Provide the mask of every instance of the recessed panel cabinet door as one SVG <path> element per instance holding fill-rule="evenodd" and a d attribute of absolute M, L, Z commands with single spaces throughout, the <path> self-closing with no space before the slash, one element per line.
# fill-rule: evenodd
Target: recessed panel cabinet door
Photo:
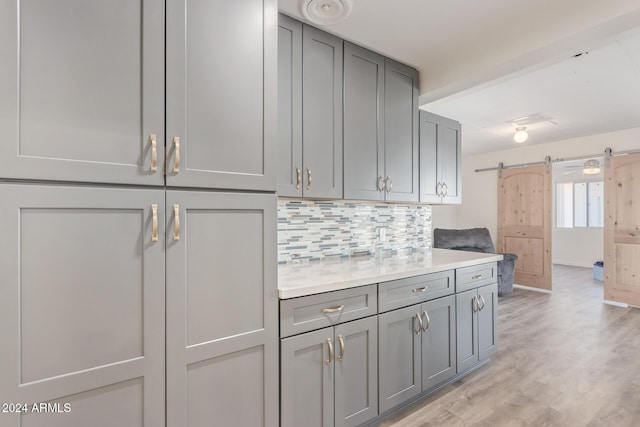
<path fill-rule="evenodd" d="M 278 304 L 276 282 L 276 196 L 260 194 L 231 194 L 179 191 L 167 191 L 167 404 L 167 427 L 185 427 L 218 425 L 225 426 L 278 426 Z"/>
<path fill-rule="evenodd" d="M 160 0 L 129 1 L 73 0 L 41 1 L 3 1 L 0 5 L 0 99 L 0 177 L 9 178 L 158 185 L 164 185 L 164 2 Z"/>
<path fill-rule="evenodd" d="M 344 199 L 385 200 L 383 189 L 385 180 L 384 171 L 385 144 L 384 137 L 384 120 L 381 116 L 384 111 L 384 86 L 385 58 L 379 55 L 345 41 L 344 46 L 344 193 Z"/>
<path fill-rule="evenodd" d="M 382 413 L 421 393 L 421 343 L 420 304 L 378 315 L 379 325 L 379 412 Z"/>
<path fill-rule="evenodd" d="M 490 285 L 478 288 L 478 297 L 483 305 L 478 312 L 478 332 L 479 360 L 482 361 L 487 359 L 497 351 L 498 340 L 497 317 L 498 306 L 497 289 L 497 284 Z"/>
<path fill-rule="evenodd" d="M 423 304 L 423 319 L 425 330 L 422 335 L 422 389 L 427 390 L 456 375 L 456 313 L 455 294 L 450 296 L 437 299 Z"/>
<path fill-rule="evenodd" d="M 477 290 L 474 289 L 456 294 L 456 303 L 457 329 L 456 333 L 457 343 L 457 369 L 459 374 L 478 363 L 479 359 L 478 332 L 478 319 L 476 313 L 478 307 L 476 302 Z"/>
<path fill-rule="evenodd" d="M 166 56 L 167 124 L 167 185 L 173 186 L 272 191 L 276 191 L 276 177 L 275 172 L 277 125 L 277 8 L 275 0 L 212 1 L 208 0 L 167 0 Z"/>
<path fill-rule="evenodd" d="M 0 249 L 1 290 L 0 307 L 0 402 L 47 402 L 58 406 L 63 411 L 68 403 L 69 413 L 46 413 L 0 414 L 0 426 L 136 426 L 155 427 L 164 425 L 165 328 L 164 219 L 164 190 L 145 190 L 1 184 L 0 189 L 0 220 L 4 228 Z"/>

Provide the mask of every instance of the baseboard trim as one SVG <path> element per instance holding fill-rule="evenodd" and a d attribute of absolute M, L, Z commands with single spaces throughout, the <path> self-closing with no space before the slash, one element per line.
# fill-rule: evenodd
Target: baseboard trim
<path fill-rule="evenodd" d="M 542 293 L 551 294 L 552 292 L 553 291 L 526 286 L 525 285 L 513 284 L 514 288 L 518 288 L 522 289 L 529 290 Z"/>
<path fill-rule="evenodd" d="M 603 298 L 603 303 L 609 305 L 616 306 L 620 307 L 627 308 L 630 306 L 628 304 L 615 301 L 608 300 L 604 300 Z"/>
<path fill-rule="evenodd" d="M 592 268 L 594 264 L 588 264 L 576 262 L 566 261 L 553 261 L 552 264 L 556 264 L 561 265 L 575 267 Z"/>

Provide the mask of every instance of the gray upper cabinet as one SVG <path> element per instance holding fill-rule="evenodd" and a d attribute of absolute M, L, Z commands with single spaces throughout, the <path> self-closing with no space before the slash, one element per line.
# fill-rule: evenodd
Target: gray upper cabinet
<path fill-rule="evenodd" d="M 417 202 L 419 198 L 418 185 L 418 163 L 419 159 L 418 150 L 418 130 L 419 126 L 418 109 L 418 71 L 386 58 L 385 65 L 384 128 L 386 197 L 386 201 Z"/>
<path fill-rule="evenodd" d="M 0 189 L 0 220 L 5 228 L 0 246 L 0 270 L 2 274 L 2 297 L 0 301 L 0 402 L 30 403 L 43 402 L 71 404 L 71 412 L 56 414 L 0 414 L 0 425 L 49 425 L 64 426 L 112 425 L 153 427 L 165 425 L 165 355 L 164 190 L 1 184 Z"/>
<path fill-rule="evenodd" d="M 461 126 L 459 122 L 420 110 L 420 202 L 427 203 L 461 203 Z"/>
<path fill-rule="evenodd" d="M 278 191 L 279 196 L 341 199 L 342 195 L 342 114 L 343 68 L 343 41 L 339 38 L 294 20 L 284 15 L 279 15 L 278 64 L 278 142 L 279 146 Z"/>
<path fill-rule="evenodd" d="M 418 75 L 417 71 L 362 48 L 345 42 L 344 85 L 344 198 L 349 199 L 381 200 L 410 202 L 418 200 Z"/>
<path fill-rule="evenodd" d="M 302 197 L 302 81 L 302 30 L 303 24 L 280 13 L 278 20 L 278 142 L 277 191 L 279 196 Z"/>
<path fill-rule="evenodd" d="M 167 297 L 166 315 L 167 335 L 167 426 L 210 426 L 213 419 L 218 425 L 275 426 L 279 425 L 278 404 L 278 334 L 276 236 L 276 195 L 167 191 L 167 247 L 166 251 Z"/>
<path fill-rule="evenodd" d="M 385 60 L 382 56 L 345 41 L 344 47 L 344 199 L 360 199 L 378 201 L 385 200 L 384 185 L 385 178 L 384 165 L 385 148 L 384 143 L 384 122 L 383 118 L 385 93 L 384 88 Z"/>
<path fill-rule="evenodd" d="M 275 162 L 276 158 L 277 116 L 277 6 L 275 0 L 248 0 L 224 3 L 201 0 L 166 0 L 166 76 L 167 186 L 276 191 Z"/>
<path fill-rule="evenodd" d="M 0 177 L 6 178 L 158 185 L 164 185 L 164 2 L 160 0 L 129 1 L 62 0 L 58 1 L 3 2 L 0 8 L 0 101 L 0 128 L 3 138 L 0 148 Z"/>

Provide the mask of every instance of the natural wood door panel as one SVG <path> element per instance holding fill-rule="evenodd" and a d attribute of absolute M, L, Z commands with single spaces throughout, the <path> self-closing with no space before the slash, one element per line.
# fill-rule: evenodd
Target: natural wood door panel
<path fill-rule="evenodd" d="M 640 177 L 640 154 L 630 155 L 610 158 L 609 165 L 605 169 L 605 223 L 604 252 L 605 256 L 604 275 L 604 299 L 640 306 L 640 265 L 637 261 L 640 257 L 640 207 L 638 203 L 640 199 L 640 186 L 636 185 Z"/>
<path fill-rule="evenodd" d="M 498 210 L 498 237 L 497 246 L 498 252 L 514 253 L 518 255 L 514 281 L 519 284 L 544 289 L 551 290 L 551 277 L 552 273 L 551 254 L 551 168 L 545 165 L 531 167 L 503 170 L 499 179 Z"/>

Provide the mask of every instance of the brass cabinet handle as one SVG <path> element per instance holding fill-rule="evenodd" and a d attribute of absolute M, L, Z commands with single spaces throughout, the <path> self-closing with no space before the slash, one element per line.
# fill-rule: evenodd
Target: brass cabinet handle
<path fill-rule="evenodd" d="M 327 338 L 326 342 L 327 342 L 329 350 L 329 357 L 327 361 L 326 359 L 326 364 L 329 365 L 330 365 L 333 360 L 334 355 L 333 350 L 333 346 L 330 338 Z"/>
<path fill-rule="evenodd" d="M 421 313 L 416 313 L 414 317 L 419 322 L 419 326 L 415 329 L 415 333 L 417 334 L 421 333 L 421 332 L 423 328 L 422 318 L 420 314 Z"/>
<path fill-rule="evenodd" d="M 479 307 L 479 311 L 483 310 L 485 306 L 486 302 L 482 294 L 481 293 L 479 297 L 482 303 L 483 304 Z"/>
<path fill-rule="evenodd" d="M 332 313 L 339 312 L 343 310 L 345 306 L 344 305 L 340 305 L 340 306 L 332 308 L 326 308 L 322 309 L 322 313 L 327 314 Z"/>
<path fill-rule="evenodd" d="M 381 174 L 378 179 L 378 191 L 381 193 L 383 193 L 385 189 L 385 181 L 383 176 Z"/>
<path fill-rule="evenodd" d="M 344 357 L 345 351 L 345 344 L 342 335 L 338 335 L 338 340 L 340 345 L 341 351 L 337 358 L 338 361 L 342 361 Z"/>
<path fill-rule="evenodd" d="M 416 288 L 411 291 L 414 293 L 423 293 L 427 291 L 428 289 L 427 287 L 424 287 L 420 288 Z"/>
<path fill-rule="evenodd" d="M 310 168 L 307 168 L 307 182 L 306 189 L 309 190 L 310 190 L 312 182 L 312 176 Z"/>
<path fill-rule="evenodd" d="M 180 238 L 180 230 L 179 211 L 179 207 L 178 203 L 173 205 L 174 215 L 174 233 L 173 240 L 177 242 Z"/>
<path fill-rule="evenodd" d="M 153 173 L 157 171 L 157 138 L 156 134 L 150 134 L 151 148 L 151 165 L 150 169 Z"/>
<path fill-rule="evenodd" d="M 426 310 L 424 310 L 422 314 L 425 319 L 426 322 L 424 327 L 422 329 L 423 332 L 425 332 L 429 329 L 430 325 L 430 319 Z"/>
<path fill-rule="evenodd" d="M 475 275 L 470 278 L 473 280 L 481 279 L 482 278 L 482 274 L 478 275 Z"/>
<path fill-rule="evenodd" d="M 479 308 L 479 301 L 477 297 L 478 296 L 474 296 L 472 302 L 472 309 L 474 313 L 478 312 L 479 311 L 478 306 Z"/>
<path fill-rule="evenodd" d="M 300 168 L 296 166 L 295 168 L 296 172 L 296 183 L 295 187 L 296 189 L 300 189 L 300 187 L 302 179 L 302 172 Z"/>
<path fill-rule="evenodd" d="M 443 182 L 442 185 L 444 191 L 443 196 L 444 197 L 446 197 L 448 194 L 448 188 L 447 184 Z"/>
<path fill-rule="evenodd" d="M 158 240 L 158 208 L 157 204 L 153 204 L 151 205 L 152 213 L 152 232 L 151 241 L 153 242 L 157 242 Z"/>
<path fill-rule="evenodd" d="M 390 176 L 387 176 L 385 181 L 386 187 L 386 189 L 387 193 L 391 193 L 393 186 L 393 182 Z"/>
<path fill-rule="evenodd" d="M 174 151 L 175 149 L 174 157 L 175 155 L 174 160 L 173 173 L 178 173 L 180 169 L 180 138 L 178 137 L 174 137 L 173 139 Z"/>

